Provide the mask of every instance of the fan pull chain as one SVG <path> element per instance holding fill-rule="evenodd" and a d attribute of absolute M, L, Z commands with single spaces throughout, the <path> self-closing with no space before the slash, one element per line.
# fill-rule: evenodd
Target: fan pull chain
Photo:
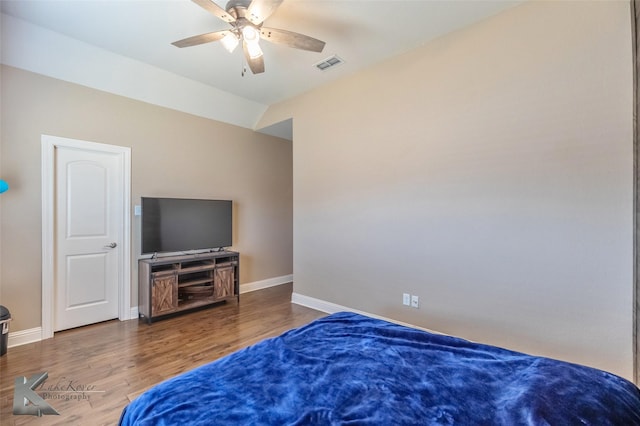
<path fill-rule="evenodd" d="M 246 62 L 244 55 L 240 55 L 241 59 L 241 77 L 244 77 L 246 73 L 247 69 Z"/>

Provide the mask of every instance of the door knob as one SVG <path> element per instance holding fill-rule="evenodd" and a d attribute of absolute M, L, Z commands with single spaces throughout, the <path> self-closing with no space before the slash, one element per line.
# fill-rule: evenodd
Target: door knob
<path fill-rule="evenodd" d="M 106 248 L 113 248 L 117 247 L 117 243 L 115 242 L 113 242 L 109 244 L 104 246 Z"/>

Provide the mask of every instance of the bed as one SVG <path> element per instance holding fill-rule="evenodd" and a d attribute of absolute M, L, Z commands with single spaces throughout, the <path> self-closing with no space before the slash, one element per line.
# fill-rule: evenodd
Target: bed
<path fill-rule="evenodd" d="M 618 425 L 640 425 L 640 390 L 632 383 L 613 374 L 587 367 L 471 342 L 456 337 L 434 334 L 357 314 L 342 312 L 325 317 L 271 339 L 266 340 L 156 385 L 131 402 L 121 414 L 120 425 L 307 425 Z"/>

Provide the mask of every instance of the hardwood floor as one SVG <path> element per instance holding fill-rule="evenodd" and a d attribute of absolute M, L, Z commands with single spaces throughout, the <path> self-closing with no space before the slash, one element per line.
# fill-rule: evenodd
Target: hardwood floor
<path fill-rule="evenodd" d="M 303 325 L 327 314 L 290 303 L 292 284 L 287 284 L 241 295 L 239 304 L 234 302 L 156 322 L 150 325 L 138 320 L 121 322 L 116 320 L 56 333 L 54 338 L 31 344 L 9 348 L 7 354 L 0 358 L 0 425 L 70 425 L 116 425 L 123 408 L 140 393 L 159 382 L 269 337 L 276 336 L 289 329 Z M 13 415 L 14 380 L 18 377 L 29 377 L 40 372 L 48 372 L 48 378 L 36 392 L 60 414 L 37 417 L 27 415 Z M 93 391 L 85 394 L 68 392 L 84 386 Z M 45 395 L 44 390 L 57 388 L 65 391 Z"/>

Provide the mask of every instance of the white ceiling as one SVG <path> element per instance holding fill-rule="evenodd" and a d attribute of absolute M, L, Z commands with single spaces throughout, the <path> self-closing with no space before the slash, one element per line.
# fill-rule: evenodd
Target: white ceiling
<path fill-rule="evenodd" d="M 240 48 L 230 54 L 217 42 L 180 49 L 173 46 L 172 42 L 189 36 L 230 28 L 228 24 L 213 16 L 189 0 L 1 0 L 1 9 L 3 13 L 112 52 L 153 66 L 264 105 L 269 105 L 294 96 L 419 46 L 437 37 L 476 22 L 521 2 L 515 0 L 285 0 L 272 16 L 266 20 L 265 26 L 298 32 L 326 41 L 323 53 L 308 52 L 262 41 L 266 72 L 255 76 L 249 71 L 242 77 L 243 57 Z M 346 63 L 321 72 L 313 65 L 336 53 Z M 226 0 L 215 0 L 224 9 Z"/>

